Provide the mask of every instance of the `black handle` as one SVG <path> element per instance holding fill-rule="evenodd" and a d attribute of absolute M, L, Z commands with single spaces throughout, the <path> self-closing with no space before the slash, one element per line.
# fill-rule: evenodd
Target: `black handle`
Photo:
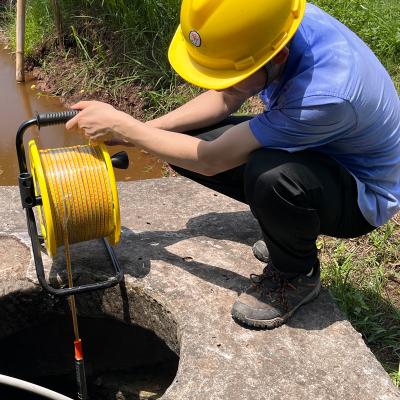
<path fill-rule="evenodd" d="M 68 111 L 57 112 L 47 113 L 41 113 L 37 114 L 36 119 L 39 129 L 42 127 L 47 126 L 65 123 L 71 119 L 78 114 L 79 110 L 70 110 Z"/>
<path fill-rule="evenodd" d="M 16 148 L 18 159 L 20 171 L 22 173 L 27 172 L 26 160 L 24 148 L 23 143 L 23 136 L 26 130 L 30 127 L 36 125 L 39 129 L 43 126 L 47 126 L 52 125 L 61 124 L 66 122 L 75 116 L 80 110 L 70 110 L 68 111 L 48 113 L 40 113 L 36 115 L 36 117 L 29 120 L 24 121 L 19 127 L 16 136 Z"/>

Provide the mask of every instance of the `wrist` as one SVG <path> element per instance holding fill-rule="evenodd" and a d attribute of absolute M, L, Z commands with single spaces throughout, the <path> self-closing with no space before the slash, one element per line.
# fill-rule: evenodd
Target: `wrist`
<path fill-rule="evenodd" d="M 143 123 L 137 120 L 128 114 L 121 111 L 119 111 L 119 118 L 116 119 L 116 125 L 114 130 L 121 138 L 129 140 L 131 134 L 137 130 L 138 124 L 143 124 Z"/>
<path fill-rule="evenodd" d="M 171 130 L 170 124 L 168 123 L 168 119 L 166 115 L 164 115 L 164 116 L 150 120 L 145 122 L 145 124 L 151 127 L 164 130 Z"/>

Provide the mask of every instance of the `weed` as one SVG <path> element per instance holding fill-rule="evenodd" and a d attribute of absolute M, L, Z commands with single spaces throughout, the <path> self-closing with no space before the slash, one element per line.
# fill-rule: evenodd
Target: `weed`
<path fill-rule="evenodd" d="M 357 330 L 362 334 L 365 341 L 371 348 L 391 376 L 394 383 L 400 387 L 399 371 L 400 353 L 400 307 L 399 300 L 400 290 L 397 285 L 391 286 L 390 278 L 397 273 L 399 258 L 398 250 L 400 242 L 400 230 L 398 222 L 399 216 L 392 221 L 380 228 L 361 238 L 346 240 L 337 240 L 323 237 L 319 239 L 320 254 L 322 262 L 322 280 L 338 303 L 339 307 Z"/>
<path fill-rule="evenodd" d="M 35 0 L 35 2 L 28 2 L 26 8 L 25 44 L 25 55 L 28 57 L 32 56 L 37 50 L 43 46 L 46 41 L 51 41 L 54 26 L 48 0 Z M 4 26 L 4 30 L 11 45 L 15 50 L 16 42 L 15 10 L 11 1 L 2 6 L 1 13 L 0 23 Z"/>
<path fill-rule="evenodd" d="M 398 371 L 393 371 L 395 372 L 390 373 L 390 376 L 395 385 L 400 388 L 400 362 L 399 364 Z"/>
<path fill-rule="evenodd" d="M 76 91 L 76 84 L 89 95 L 103 89 L 115 97 L 122 86 L 140 85 L 146 115 L 150 118 L 173 109 L 199 92 L 191 88 L 182 89 L 181 81 L 172 70 L 167 59 L 167 47 L 178 23 L 180 0 L 62 0 L 62 11 L 66 52 L 64 58 L 73 60 L 75 65 L 73 69 L 65 71 L 65 79 L 58 83 L 59 92 L 64 94 Z M 400 6 L 397 0 L 314 0 L 313 2 L 336 17 L 361 36 L 370 46 L 390 72 L 398 89 L 400 90 Z M 56 43 L 51 13 L 50 0 L 27 0 L 27 55 L 31 54 L 42 45 L 44 41 Z M 14 37 L 14 13 L 13 2 L 9 0 L 5 8 L 9 37 Z M 254 111 L 254 104 L 250 102 L 243 106 L 240 112 Z M 54 49 L 52 59 L 55 63 L 60 54 L 59 50 Z M 46 64 L 49 73 L 53 67 L 50 59 Z"/>

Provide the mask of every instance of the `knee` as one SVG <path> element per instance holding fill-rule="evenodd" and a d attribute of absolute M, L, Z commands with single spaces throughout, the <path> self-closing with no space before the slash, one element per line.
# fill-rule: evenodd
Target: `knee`
<path fill-rule="evenodd" d="M 253 153 L 246 167 L 245 174 L 245 191 L 248 203 L 252 207 L 261 207 L 273 204 L 279 197 L 279 201 L 285 201 L 295 206 L 303 207 L 307 208 L 311 207 L 309 198 L 304 180 L 305 176 L 304 171 L 300 171 L 301 167 L 291 160 L 291 154 L 283 151 L 275 150 L 262 149 Z"/>
<path fill-rule="evenodd" d="M 252 207 L 259 207 L 260 205 L 271 204 L 272 197 L 276 196 L 276 189 L 281 179 L 280 177 L 281 173 L 278 169 L 266 170 L 252 169 L 250 168 L 246 170 L 245 179 L 245 191 L 248 204 Z"/>

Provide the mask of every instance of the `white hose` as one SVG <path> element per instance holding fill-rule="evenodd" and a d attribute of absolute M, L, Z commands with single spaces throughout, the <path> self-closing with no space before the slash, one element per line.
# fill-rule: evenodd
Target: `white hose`
<path fill-rule="evenodd" d="M 13 387 L 39 395 L 46 398 L 53 400 L 74 400 L 70 398 L 63 395 L 29 382 L 18 379 L 4 375 L 0 375 L 0 384 L 1 384 Z"/>

